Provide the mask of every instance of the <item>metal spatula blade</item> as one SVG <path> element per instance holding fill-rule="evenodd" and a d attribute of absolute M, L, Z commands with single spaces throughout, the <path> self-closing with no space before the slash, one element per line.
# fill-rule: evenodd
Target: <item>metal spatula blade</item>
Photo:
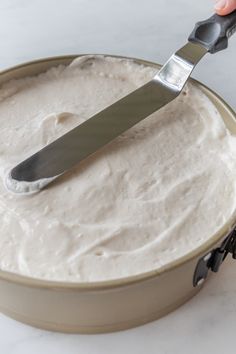
<path fill-rule="evenodd" d="M 236 26 L 236 12 L 223 18 L 217 15 L 213 15 L 210 19 L 198 23 L 189 38 L 189 42 L 172 56 L 152 80 L 138 89 L 97 114 L 42 149 L 38 152 L 22 162 L 12 169 L 8 175 L 5 182 L 8 189 L 17 193 L 25 193 L 38 191 L 43 188 L 57 177 L 63 174 L 84 159 L 151 114 L 170 102 L 179 95 L 196 64 L 208 52 L 213 53 L 227 47 L 227 39 L 233 32 Z"/>
<path fill-rule="evenodd" d="M 191 58 L 194 63 L 202 57 L 206 52 L 204 48 L 196 44 L 188 43 L 182 50 L 181 57 L 175 54 L 155 77 L 145 85 L 105 109 L 75 128 L 42 149 L 12 169 L 10 175 L 7 177 L 6 184 L 8 188 L 15 192 L 22 192 L 36 191 L 42 188 L 54 179 L 65 172 L 85 158 L 93 153 L 136 124 L 178 96 L 187 78 L 190 74 L 193 68 L 194 64 L 183 60 L 184 53 L 190 51 L 195 53 L 193 58 Z M 174 81 L 172 76 L 171 71 L 175 72 Z M 171 82 L 166 81 L 170 78 Z M 183 79 L 183 70 L 185 70 Z"/>

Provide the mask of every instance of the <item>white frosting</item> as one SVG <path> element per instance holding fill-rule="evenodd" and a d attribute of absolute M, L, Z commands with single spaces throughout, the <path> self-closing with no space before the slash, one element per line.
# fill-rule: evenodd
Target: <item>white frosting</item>
<path fill-rule="evenodd" d="M 38 180 L 32 181 L 20 181 L 13 178 L 11 174 L 11 171 L 9 171 L 6 176 L 5 179 L 5 185 L 8 190 L 14 193 L 18 193 L 25 194 L 34 193 L 38 192 L 58 177 L 61 175 L 57 175 L 53 177 L 43 178 Z"/>
<path fill-rule="evenodd" d="M 236 202 L 236 155 L 235 138 L 230 135 L 215 107 L 199 89 L 190 84 L 179 98 L 137 125 L 82 163 L 68 174 L 61 177 L 40 193 L 28 195 L 11 194 L 4 186 L 5 173 L 12 167 L 44 146 L 102 109 L 151 79 L 156 72 L 152 67 L 145 67 L 128 60 L 97 57 L 84 57 L 76 60 L 68 67 L 60 66 L 34 77 L 10 81 L 0 89 L 1 142 L 0 149 L 0 165 L 2 178 L 0 182 L 0 269 L 35 277 L 57 280 L 78 281 L 97 281 L 124 277 L 156 269 L 186 254 L 210 238 L 235 212 Z"/>

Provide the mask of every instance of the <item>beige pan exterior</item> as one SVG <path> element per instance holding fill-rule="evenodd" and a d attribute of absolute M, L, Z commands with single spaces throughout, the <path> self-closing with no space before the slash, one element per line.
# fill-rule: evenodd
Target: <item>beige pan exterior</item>
<path fill-rule="evenodd" d="M 34 326 L 46 329 L 65 332 L 96 333 L 120 330 L 136 326 L 158 318 L 177 308 L 200 290 L 201 286 L 194 288 L 192 284 L 194 272 L 198 259 L 221 242 L 232 228 L 236 220 L 232 219 L 215 235 L 198 249 L 158 270 L 135 276 L 112 281 L 92 283 L 71 283 L 39 280 L 6 272 L 0 270 L 0 310 L 11 317 Z M 77 56 L 67 56 L 40 60 L 18 66 L 0 73 L 0 85 L 10 79 L 23 77 L 40 73 L 55 65 L 68 64 Z M 236 134 L 236 115 L 222 99 L 206 87 L 192 79 L 193 84 L 197 86 L 207 94 L 220 112 L 226 124 L 231 131 Z M 157 64 L 134 59 L 139 63 L 146 64 L 159 68 Z"/>

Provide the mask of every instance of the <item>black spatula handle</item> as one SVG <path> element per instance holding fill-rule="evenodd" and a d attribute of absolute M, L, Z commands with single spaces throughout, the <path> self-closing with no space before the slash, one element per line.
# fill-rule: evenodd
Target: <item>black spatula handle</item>
<path fill-rule="evenodd" d="M 204 46 L 211 54 L 224 49 L 228 47 L 228 39 L 236 30 L 236 10 L 228 15 L 224 16 L 220 16 L 215 14 L 208 19 L 203 21 L 197 22 L 193 31 L 188 38 L 190 42 L 198 43 Z"/>

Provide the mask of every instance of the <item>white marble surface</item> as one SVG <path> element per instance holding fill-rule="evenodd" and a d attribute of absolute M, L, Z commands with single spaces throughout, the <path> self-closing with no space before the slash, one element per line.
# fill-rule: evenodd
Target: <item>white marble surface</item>
<path fill-rule="evenodd" d="M 212 2 L 208 0 L 190 1 L 186 0 L 33 0 L 0 0 L 0 68 L 5 68 L 26 61 L 47 56 L 77 53 L 107 53 L 134 56 L 163 63 L 167 57 L 185 41 L 195 22 L 211 14 Z M 46 332 L 16 322 L 0 314 L 0 354 L 40 353 L 49 354 L 71 353 L 95 354 L 118 353 L 130 354 L 157 353 L 169 354 L 176 353 L 211 353 L 234 352 L 234 344 L 236 325 L 236 262 L 228 261 L 222 268 L 219 274 L 214 275 L 196 297 L 173 313 L 160 320 L 135 329 L 117 333 L 101 335 L 71 335 Z M 219 93 L 236 109 L 235 89 L 236 85 L 236 34 L 228 50 L 214 55 L 208 55 L 197 68 L 194 75 Z"/>

